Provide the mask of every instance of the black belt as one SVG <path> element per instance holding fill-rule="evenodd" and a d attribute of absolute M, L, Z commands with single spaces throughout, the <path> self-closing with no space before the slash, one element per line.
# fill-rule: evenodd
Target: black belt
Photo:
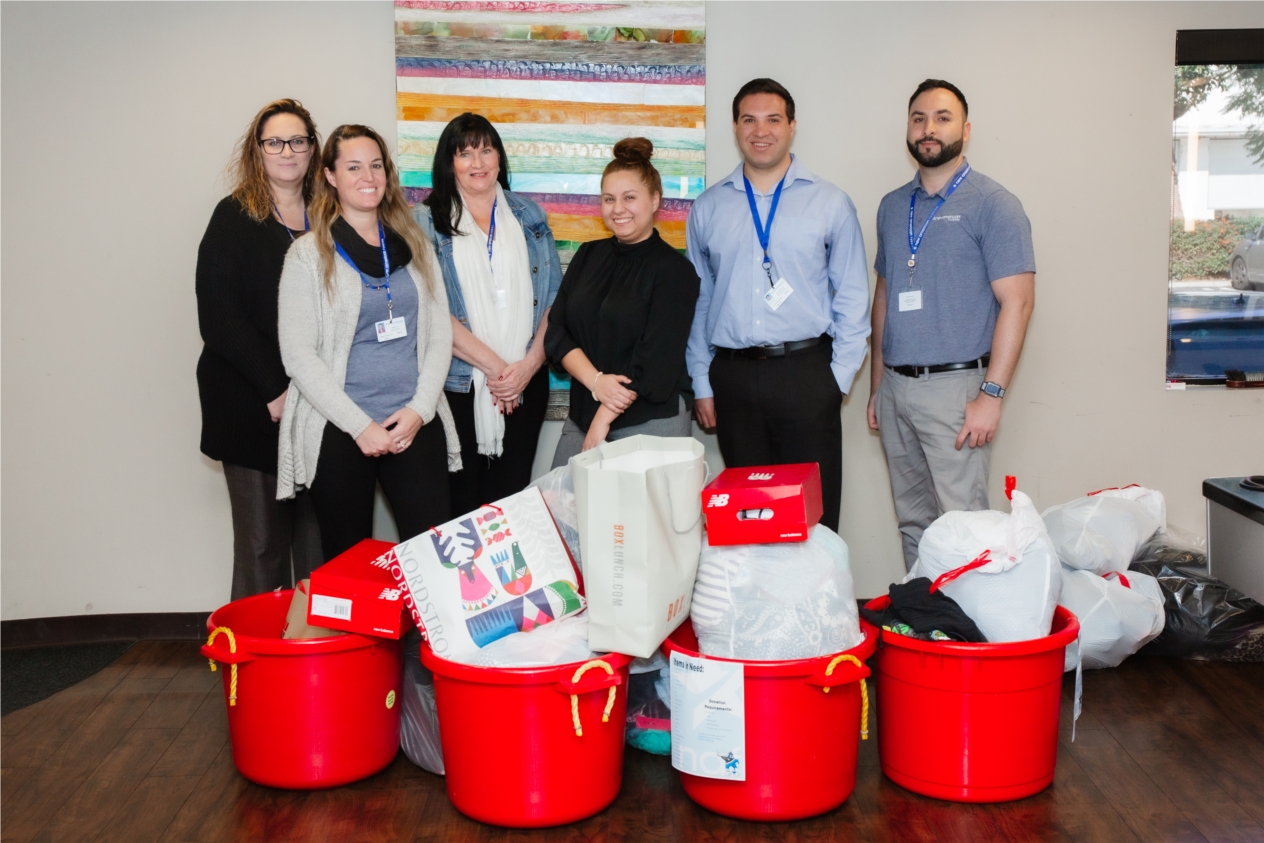
<path fill-rule="evenodd" d="M 990 364 L 990 353 L 971 361 L 928 366 L 916 366 L 906 365 L 885 367 L 896 373 L 908 377 L 917 377 L 923 374 L 931 374 L 961 370 L 969 370 L 985 368 Z"/>
<path fill-rule="evenodd" d="M 739 349 L 733 349 L 721 347 L 716 348 L 716 355 L 734 359 L 748 359 L 757 360 L 787 356 L 832 340 L 828 334 L 805 340 L 766 346 L 757 346 Z"/>

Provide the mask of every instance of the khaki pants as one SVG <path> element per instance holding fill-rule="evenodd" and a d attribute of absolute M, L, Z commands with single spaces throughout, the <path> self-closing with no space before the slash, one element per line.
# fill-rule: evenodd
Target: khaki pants
<path fill-rule="evenodd" d="M 909 378 L 887 369 L 883 374 L 876 405 L 880 437 L 886 456 L 907 571 L 917 559 L 917 549 L 923 532 L 936 518 L 948 511 L 976 511 L 988 509 L 987 484 L 991 446 L 955 448 L 956 438 L 965 420 L 965 403 L 978 395 L 985 371 L 981 369 L 952 371 Z"/>

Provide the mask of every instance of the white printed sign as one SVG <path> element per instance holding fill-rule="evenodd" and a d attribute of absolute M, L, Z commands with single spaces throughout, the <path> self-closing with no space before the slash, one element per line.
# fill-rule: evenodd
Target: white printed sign
<path fill-rule="evenodd" d="M 673 651 L 670 664 L 671 688 L 671 738 L 673 767 L 685 773 L 697 776 L 738 781 L 746 781 L 744 686 L 743 664 L 688 656 Z"/>

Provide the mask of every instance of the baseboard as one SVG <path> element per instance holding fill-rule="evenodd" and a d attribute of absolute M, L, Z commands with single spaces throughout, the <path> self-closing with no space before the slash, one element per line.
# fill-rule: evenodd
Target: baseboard
<path fill-rule="evenodd" d="M 9 649 L 128 640 L 200 640 L 206 636 L 206 620 L 210 612 L 96 614 L 37 618 L 0 621 L 0 649 Z"/>

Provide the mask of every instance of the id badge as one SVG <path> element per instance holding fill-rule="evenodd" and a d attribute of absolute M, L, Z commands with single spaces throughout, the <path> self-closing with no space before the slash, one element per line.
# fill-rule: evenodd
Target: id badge
<path fill-rule="evenodd" d="M 782 276 L 776 283 L 764 296 L 764 301 L 773 311 L 777 311 L 781 305 L 785 302 L 794 291 Z"/>
<path fill-rule="evenodd" d="M 914 311 L 922 309 L 922 291 L 918 289 L 899 293 L 898 302 L 899 312 Z"/>
<path fill-rule="evenodd" d="M 401 316 L 392 319 L 375 322 L 378 342 L 385 342 L 407 336 L 407 331 L 405 323 L 405 318 Z"/>
<path fill-rule="evenodd" d="M 498 308 L 503 309 L 508 309 L 508 300 L 507 291 L 502 289 L 495 289 Z"/>

